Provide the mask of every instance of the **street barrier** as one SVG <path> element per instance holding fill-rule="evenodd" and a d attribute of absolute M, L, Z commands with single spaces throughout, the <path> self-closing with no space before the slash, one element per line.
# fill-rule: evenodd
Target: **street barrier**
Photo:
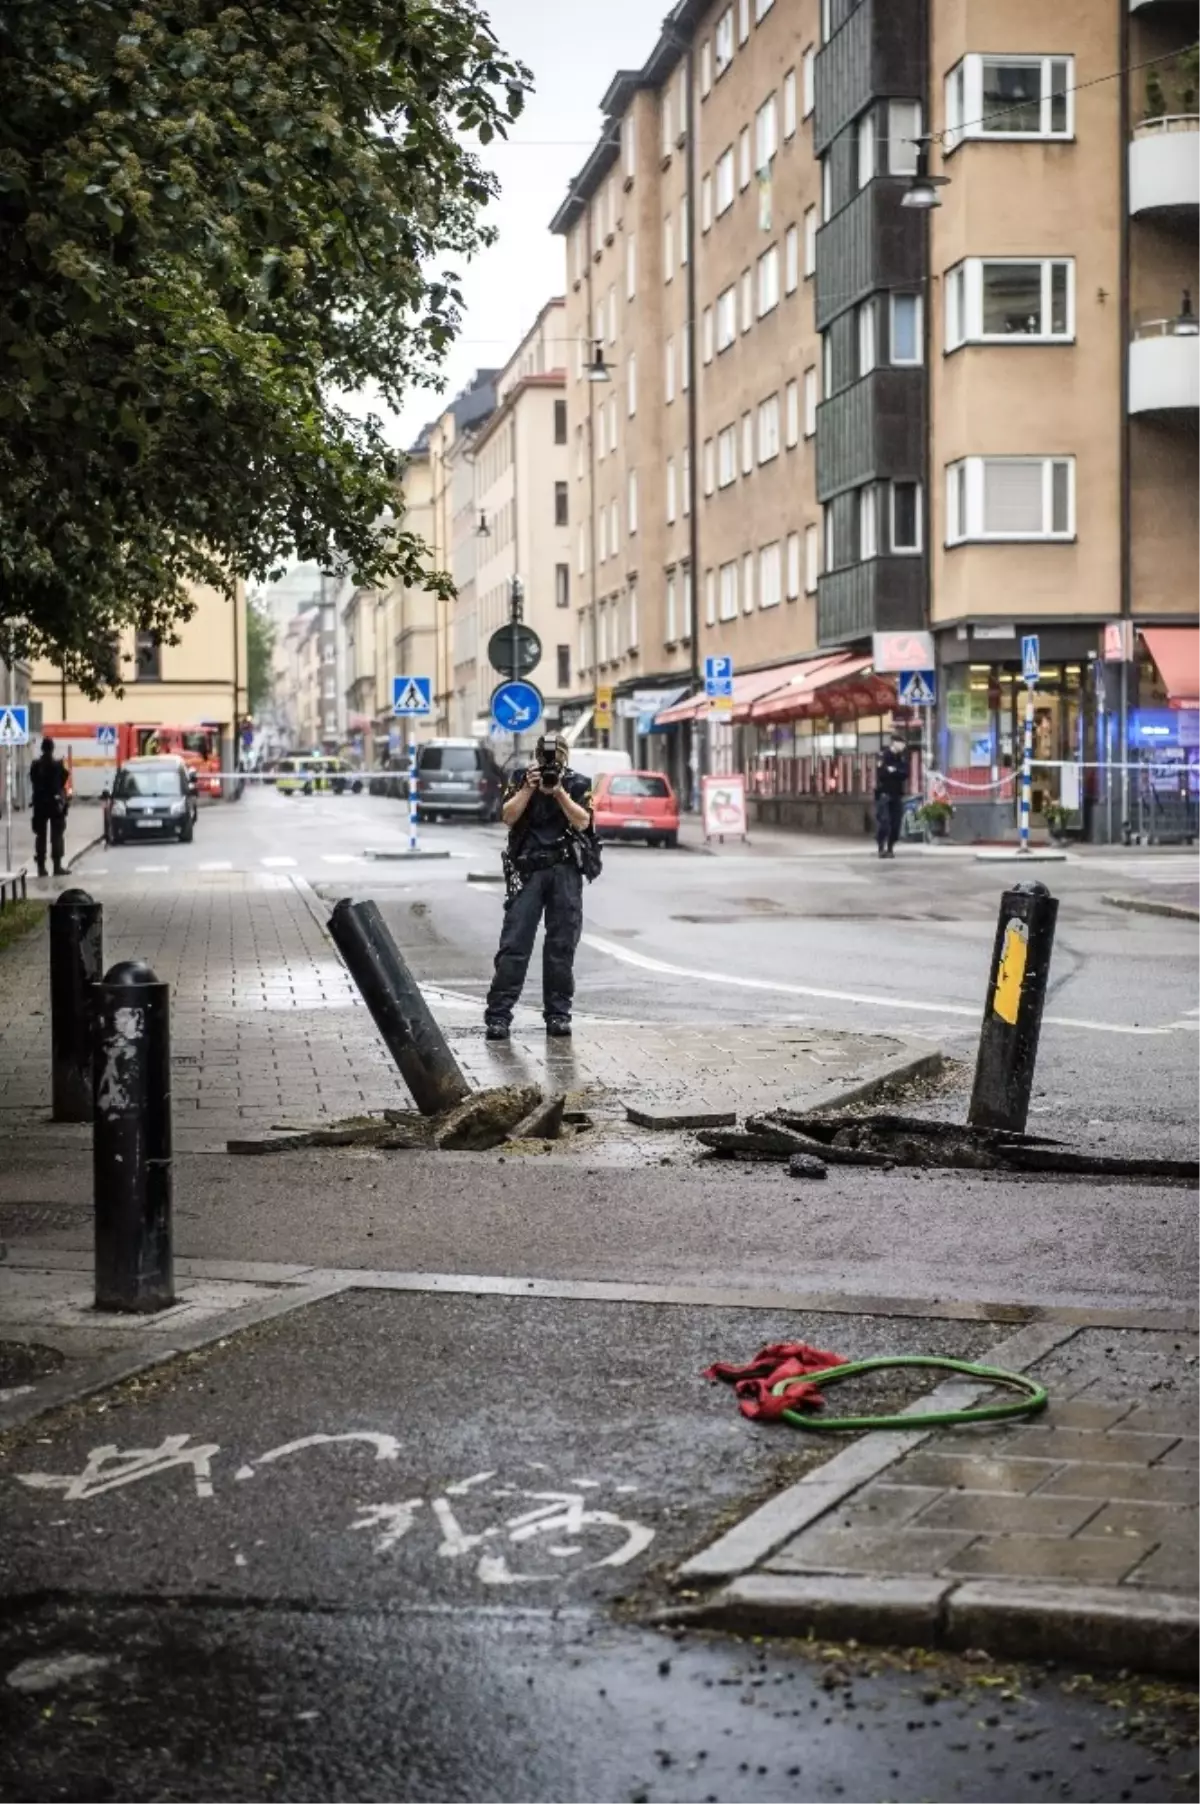
<path fill-rule="evenodd" d="M 1026 882 L 1014 886 L 1002 894 L 968 1120 L 971 1125 L 1024 1134 L 1029 1110 L 1059 902 L 1041 882 Z"/>
<path fill-rule="evenodd" d="M 95 1225 L 95 1303 L 98 1310 L 150 1313 L 173 1304 L 171 1095 L 170 1080 L 169 991 L 146 964 L 134 961 L 116 964 L 92 990 L 94 1077 L 93 1174 Z"/>
<path fill-rule="evenodd" d="M 471 1093 L 469 1085 L 374 902 L 353 902 L 347 898 L 336 903 L 329 920 L 329 931 L 371 1013 L 422 1115 L 432 1116 L 463 1101 Z"/>
<path fill-rule="evenodd" d="M 48 908 L 49 934 L 52 1085 L 52 1119 L 57 1122 L 90 1122 L 93 1117 L 90 992 L 103 974 L 103 909 L 87 892 L 77 888 L 64 891 Z"/>

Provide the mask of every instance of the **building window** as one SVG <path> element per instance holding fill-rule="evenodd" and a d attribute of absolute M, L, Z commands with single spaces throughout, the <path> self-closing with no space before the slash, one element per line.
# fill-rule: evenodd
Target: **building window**
<path fill-rule="evenodd" d="M 571 649 L 569 645 L 560 645 L 556 646 L 556 678 L 557 688 L 561 691 L 569 690 L 571 686 Z"/>
<path fill-rule="evenodd" d="M 628 593 L 628 637 L 627 644 L 630 652 L 635 652 L 639 644 L 640 630 L 637 581 L 634 579 L 629 582 Z"/>
<path fill-rule="evenodd" d="M 702 351 L 704 364 L 710 364 L 713 358 L 713 309 L 709 307 L 704 309 L 702 317 Z"/>
<path fill-rule="evenodd" d="M 793 448 L 799 441 L 799 383 L 793 378 L 786 383 L 785 396 L 785 441 L 787 448 Z"/>
<path fill-rule="evenodd" d="M 587 566 L 587 543 L 585 529 L 581 524 L 579 530 L 577 560 L 577 569 L 580 576 L 585 573 Z"/>
<path fill-rule="evenodd" d="M 826 155 L 821 161 L 821 170 L 822 218 L 823 222 L 827 222 L 832 218 L 833 210 L 832 162 L 830 156 Z"/>
<path fill-rule="evenodd" d="M 743 191 L 749 186 L 752 176 L 752 143 L 750 126 L 745 126 L 740 130 L 738 144 L 738 180 L 739 190 Z"/>
<path fill-rule="evenodd" d="M 743 554 L 742 565 L 742 604 L 743 612 L 748 615 L 754 612 L 754 581 L 755 561 L 754 552 L 747 552 Z"/>
<path fill-rule="evenodd" d="M 680 380 L 681 389 L 686 392 L 690 385 L 690 361 L 691 349 L 690 328 L 686 320 L 681 332 Z"/>
<path fill-rule="evenodd" d="M 857 184 L 860 189 L 866 186 L 875 175 L 875 125 L 873 113 L 869 110 L 860 117 L 855 130 L 857 165 Z"/>
<path fill-rule="evenodd" d="M 632 234 L 625 239 L 626 293 L 628 299 L 634 299 L 636 292 L 636 238 Z"/>
<path fill-rule="evenodd" d="M 679 70 L 678 81 L 678 141 L 681 145 L 687 134 L 690 112 L 690 95 L 688 85 L 688 75 L 686 63 L 682 63 Z"/>
<path fill-rule="evenodd" d="M 578 662 L 581 672 L 588 670 L 587 647 L 588 634 L 586 617 L 581 614 L 579 621 L 578 636 Z"/>
<path fill-rule="evenodd" d="M 919 553 L 921 549 L 921 531 L 920 484 L 909 481 L 895 481 L 890 486 L 890 548 L 894 554 L 908 554 Z"/>
<path fill-rule="evenodd" d="M 629 535 L 635 535 L 638 529 L 638 479 L 636 471 L 629 471 L 627 478 L 627 530 Z"/>
<path fill-rule="evenodd" d="M 715 625 L 717 616 L 717 576 L 715 571 L 711 568 L 705 571 L 705 614 L 706 624 L 710 626 Z"/>
<path fill-rule="evenodd" d="M 805 527 L 805 594 L 816 594 L 820 570 L 820 528 L 813 523 Z"/>
<path fill-rule="evenodd" d="M 135 638 L 135 680 L 139 682 L 158 682 L 162 680 L 161 663 L 161 644 L 157 635 L 151 631 L 139 630 Z"/>
<path fill-rule="evenodd" d="M 779 394 L 775 393 L 759 404 L 757 417 L 758 461 L 760 465 L 771 460 L 778 454 L 780 447 L 780 415 Z"/>
<path fill-rule="evenodd" d="M 703 453 L 703 470 L 704 490 L 705 496 L 712 496 L 715 486 L 715 449 L 713 439 L 704 440 Z"/>
<path fill-rule="evenodd" d="M 742 415 L 742 473 L 747 476 L 752 473 L 754 466 L 754 418 L 752 413 L 748 411 Z"/>
<path fill-rule="evenodd" d="M 773 6 L 775 0 L 755 0 L 755 15 L 756 23 L 761 23 Z"/>
<path fill-rule="evenodd" d="M 858 490 L 859 548 L 859 558 L 865 562 L 877 556 L 877 494 L 875 485 L 869 483 Z"/>
<path fill-rule="evenodd" d="M 748 39 L 750 28 L 750 0 L 738 0 L 738 45 L 744 45 Z"/>
<path fill-rule="evenodd" d="M 922 325 L 922 301 L 920 295 L 893 293 L 889 296 L 889 361 L 895 365 L 915 365 L 923 362 Z"/>
<path fill-rule="evenodd" d="M 757 312 L 760 319 L 779 303 L 779 266 L 778 247 L 773 245 L 757 259 Z"/>
<path fill-rule="evenodd" d="M 743 333 L 748 332 L 753 325 L 754 313 L 754 283 L 753 272 L 748 269 L 743 271 L 740 281 L 741 305 L 741 329 Z"/>
<path fill-rule="evenodd" d="M 565 445 L 568 441 L 567 418 L 567 405 L 565 399 L 556 399 L 554 403 L 554 441 L 556 445 Z"/>
<path fill-rule="evenodd" d="M 832 0 L 820 0 L 820 32 L 822 45 L 828 43 L 832 35 Z"/>
<path fill-rule="evenodd" d="M 799 263 L 800 257 L 799 230 L 796 224 L 788 227 L 785 236 L 785 292 L 790 295 L 797 289 L 799 282 Z"/>
<path fill-rule="evenodd" d="M 637 371 L 636 354 L 630 351 L 627 362 L 627 408 L 628 414 L 631 418 L 636 414 L 637 404 Z"/>
<path fill-rule="evenodd" d="M 731 285 L 718 296 L 716 306 L 716 350 L 722 352 L 734 343 L 737 331 L 737 288 Z"/>
<path fill-rule="evenodd" d="M 622 125 L 623 168 L 626 178 L 632 179 L 635 173 L 636 146 L 634 122 L 633 117 L 626 117 Z"/>
<path fill-rule="evenodd" d="M 793 532 L 788 535 L 786 546 L 786 596 L 789 601 L 799 598 L 801 582 L 801 541 L 799 533 Z"/>
<path fill-rule="evenodd" d="M 608 432 L 610 449 L 615 453 L 618 445 L 617 416 L 617 399 L 613 395 L 608 402 Z"/>
<path fill-rule="evenodd" d="M 676 518 L 677 506 L 676 483 L 676 466 L 673 458 L 667 460 L 666 471 L 666 517 L 668 524 L 673 524 Z"/>
<path fill-rule="evenodd" d="M 689 227 L 686 203 L 680 206 L 679 215 L 679 261 L 681 267 L 687 266 L 689 256 Z"/>
<path fill-rule="evenodd" d="M 681 463 L 681 511 L 685 518 L 691 513 L 690 485 L 691 479 L 690 449 L 686 446 L 682 450 Z"/>
<path fill-rule="evenodd" d="M 663 233 L 663 254 L 664 282 L 673 281 L 674 269 L 674 223 L 672 214 L 664 218 Z"/>
<path fill-rule="evenodd" d="M 1020 342 L 1071 341 L 1074 336 L 1074 262 L 1069 259 L 969 259 L 946 273 L 946 349 L 951 350 L 966 342 Z"/>
<path fill-rule="evenodd" d="M 1070 539 L 1074 534 L 1074 458 L 970 457 L 948 467 L 948 543 L 970 540 Z"/>
<path fill-rule="evenodd" d="M 714 49 L 715 73 L 718 80 L 733 60 L 734 50 L 734 8 L 730 4 L 717 20 L 714 35 Z"/>
<path fill-rule="evenodd" d="M 813 113 L 815 102 L 815 47 L 810 45 L 804 50 L 801 63 L 801 109 L 803 118 L 808 118 Z"/>
<path fill-rule="evenodd" d="M 758 603 L 760 611 L 779 605 L 782 599 L 782 547 L 777 541 L 760 548 L 758 579 Z"/>
<path fill-rule="evenodd" d="M 701 99 L 707 98 L 712 86 L 712 51 L 710 41 L 706 39 L 701 46 L 699 62 L 699 80 Z"/>
<path fill-rule="evenodd" d="M 567 608 L 570 604 L 569 566 L 565 563 L 557 563 L 555 567 L 555 605 L 559 608 Z"/>
<path fill-rule="evenodd" d="M 773 92 L 756 112 L 755 131 L 756 169 L 761 172 L 768 169 L 778 147 L 776 96 Z"/>
<path fill-rule="evenodd" d="M 682 608 L 681 635 L 686 643 L 690 643 L 692 628 L 692 581 L 690 564 L 682 567 Z"/>
<path fill-rule="evenodd" d="M 598 627 L 598 644 L 597 648 L 598 662 L 602 664 L 606 663 L 608 658 L 608 606 L 606 601 L 600 601 L 597 611 Z"/>
<path fill-rule="evenodd" d="M 737 618 L 738 580 L 738 568 L 736 562 L 729 562 L 720 566 L 720 600 L 719 617 L 722 622 Z"/>
<path fill-rule="evenodd" d="M 916 102 L 893 100 L 888 103 L 887 120 L 887 169 L 890 174 L 909 176 L 916 174 L 919 145 L 917 141 L 921 134 L 921 106 Z"/>
<path fill-rule="evenodd" d="M 816 243 L 818 224 L 818 215 L 816 206 L 810 206 L 805 210 L 803 223 L 804 237 L 804 275 L 809 278 L 816 272 Z"/>
<path fill-rule="evenodd" d="M 607 531 L 608 521 L 608 512 L 607 507 L 601 504 L 598 511 L 598 543 L 597 562 L 601 564 L 607 561 L 608 553 Z"/>
<path fill-rule="evenodd" d="M 1074 58 L 1030 55 L 986 56 L 972 53 L 951 71 L 945 82 L 946 126 L 944 145 L 948 154 L 967 138 L 996 139 L 1070 138 L 1073 134 Z"/>
<path fill-rule="evenodd" d="M 795 134 L 797 127 L 797 81 L 795 69 L 789 69 L 785 75 L 783 85 L 783 135 L 785 140 L 790 140 Z"/>
<path fill-rule="evenodd" d="M 811 366 L 804 371 L 803 383 L 804 415 L 804 437 L 812 437 L 816 430 L 816 415 L 818 400 L 817 371 L 815 367 Z"/>
<path fill-rule="evenodd" d="M 708 232 L 711 228 L 713 217 L 713 187 L 711 174 L 707 173 L 701 179 L 701 223 L 703 232 Z"/>
<path fill-rule="evenodd" d="M 665 87 L 662 93 L 660 111 L 661 137 L 660 146 L 662 159 L 669 158 L 673 150 L 672 105 L 670 90 Z"/>
<path fill-rule="evenodd" d="M 617 332 L 616 321 L 616 291 L 615 286 L 610 286 L 607 297 L 607 333 L 609 345 L 615 344 Z"/>
<path fill-rule="evenodd" d="M 675 572 L 671 571 L 667 573 L 665 589 L 665 643 L 669 646 L 674 644 L 678 638 L 677 615 L 677 585 Z"/>
<path fill-rule="evenodd" d="M 665 401 L 669 404 L 674 401 L 676 389 L 675 362 L 675 341 L 673 337 L 669 337 L 666 342 L 665 349 Z"/>
<path fill-rule="evenodd" d="M 715 166 L 715 210 L 718 217 L 732 206 L 735 195 L 735 170 L 734 151 L 731 145 L 719 157 Z"/>
<path fill-rule="evenodd" d="M 554 497 L 555 525 L 560 526 L 565 526 L 569 524 L 568 501 L 568 484 L 564 481 L 557 481 L 554 486 Z"/>
<path fill-rule="evenodd" d="M 718 464 L 718 487 L 723 488 L 727 487 L 735 481 L 737 473 L 737 431 L 735 426 L 731 424 L 719 432 L 717 440 Z"/>
<path fill-rule="evenodd" d="M 619 509 L 618 502 L 614 499 L 610 506 L 610 530 L 611 552 L 614 557 L 618 554 L 619 542 Z"/>
<path fill-rule="evenodd" d="M 858 352 L 857 373 L 859 380 L 872 371 L 876 365 L 875 301 L 871 299 L 861 304 L 856 310 L 857 338 Z"/>

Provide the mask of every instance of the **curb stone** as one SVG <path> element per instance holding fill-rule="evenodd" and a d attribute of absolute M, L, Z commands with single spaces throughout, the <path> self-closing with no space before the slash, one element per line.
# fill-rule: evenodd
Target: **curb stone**
<path fill-rule="evenodd" d="M 1183 920 L 1194 922 L 1200 921 L 1200 908 L 1151 899 L 1105 893 L 1100 899 L 1103 904 L 1123 911 Z"/>

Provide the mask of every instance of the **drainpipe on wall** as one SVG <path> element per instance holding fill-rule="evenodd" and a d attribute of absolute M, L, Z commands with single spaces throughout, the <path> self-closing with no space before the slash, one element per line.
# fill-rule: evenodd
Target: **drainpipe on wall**
<path fill-rule="evenodd" d="M 1121 663 L 1118 727 L 1118 758 L 1121 766 L 1120 817 L 1122 836 L 1128 843 L 1130 827 L 1128 752 L 1128 724 L 1130 660 L 1134 652 L 1132 625 L 1132 573 L 1131 426 L 1129 409 L 1130 339 L 1130 244 L 1129 197 L 1130 90 L 1129 61 L 1130 36 L 1128 0 L 1117 0 L 1120 78 L 1119 281 L 1118 329 L 1120 333 L 1120 385 L 1119 460 L 1121 548 L 1120 559 L 1120 609 L 1123 630 L 1129 637 Z"/>
<path fill-rule="evenodd" d="M 698 691 L 701 683 L 700 636 L 700 600 L 701 596 L 698 415 L 699 353 L 696 317 L 697 269 L 699 246 L 695 215 L 696 171 L 698 159 L 699 110 L 695 104 L 694 48 L 690 38 L 684 53 L 687 91 L 685 216 L 687 223 L 688 251 L 686 291 L 686 318 L 688 345 L 688 478 L 690 597 L 689 623 L 691 664 L 690 674 L 693 691 Z M 698 805 L 700 781 L 706 763 L 707 727 L 694 718 L 687 725 L 687 766 L 694 779 L 693 803 Z"/>

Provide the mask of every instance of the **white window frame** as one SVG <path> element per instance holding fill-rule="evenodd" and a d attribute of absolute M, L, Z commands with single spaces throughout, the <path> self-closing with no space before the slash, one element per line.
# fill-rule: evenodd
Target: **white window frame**
<path fill-rule="evenodd" d="M 827 44 L 833 35 L 832 28 L 832 0 L 820 0 L 820 32 L 822 45 Z"/>
<path fill-rule="evenodd" d="M 608 545 L 607 510 L 602 504 L 598 510 L 598 540 L 597 561 L 599 565 L 607 561 L 608 553 Z"/>
<path fill-rule="evenodd" d="M 816 427 L 816 414 L 819 401 L 817 370 L 815 366 L 808 366 L 803 373 L 803 434 L 806 439 L 815 435 Z"/>
<path fill-rule="evenodd" d="M 783 565 L 782 558 L 783 548 L 779 540 L 775 540 L 760 548 L 758 559 L 758 607 L 761 612 L 780 605 L 783 599 Z"/>
<path fill-rule="evenodd" d="M 890 175 L 912 176 L 916 174 L 919 148 L 917 141 L 922 132 L 922 116 L 920 103 L 916 101 L 890 100 L 887 104 L 886 168 Z"/>
<path fill-rule="evenodd" d="M 686 518 L 690 515 L 691 509 L 690 486 L 690 448 L 685 444 L 681 456 L 681 467 L 680 494 L 682 516 Z"/>
<path fill-rule="evenodd" d="M 780 449 L 780 397 L 777 391 L 759 403 L 757 410 L 757 461 L 760 466 L 771 461 L 778 456 Z"/>
<path fill-rule="evenodd" d="M 705 591 L 705 619 L 708 626 L 715 626 L 717 622 L 717 571 L 711 567 L 705 571 L 704 581 Z"/>
<path fill-rule="evenodd" d="M 741 431 L 741 442 L 742 446 L 741 465 L 743 477 L 753 473 L 755 452 L 754 417 L 752 411 L 747 411 L 742 414 Z"/>
<path fill-rule="evenodd" d="M 718 618 L 723 622 L 737 618 L 738 610 L 738 566 L 735 559 L 719 566 L 719 601 Z"/>
<path fill-rule="evenodd" d="M 833 214 L 832 158 L 827 154 L 820 159 L 821 169 L 821 211 L 822 223 L 828 223 Z"/>
<path fill-rule="evenodd" d="M 690 325 L 685 320 L 681 332 L 680 357 L 680 387 L 682 392 L 687 392 L 690 385 Z"/>
<path fill-rule="evenodd" d="M 637 361 L 635 352 L 629 351 L 626 368 L 627 388 L 627 410 L 629 418 L 635 417 L 637 410 Z"/>
<path fill-rule="evenodd" d="M 794 531 L 787 534 L 786 547 L 786 580 L 785 597 L 789 602 L 798 599 L 801 587 L 801 535 Z"/>
<path fill-rule="evenodd" d="M 805 529 L 805 573 L 804 590 L 807 595 L 816 594 L 820 575 L 821 555 L 821 530 L 817 524 L 808 524 Z"/>
<path fill-rule="evenodd" d="M 875 297 L 871 297 L 855 308 L 855 318 L 857 345 L 857 376 L 860 380 L 877 368 L 878 356 Z"/>
<path fill-rule="evenodd" d="M 674 524 L 677 514 L 676 466 L 674 458 L 668 458 L 666 466 L 665 501 L 666 520 L 668 524 Z"/>
<path fill-rule="evenodd" d="M 699 81 L 701 100 L 705 100 L 711 91 L 712 85 L 712 48 L 710 40 L 705 39 L 700 48 L 699 65 Z"/>
<path fill-rule="evenodd" d="M 748 551 L 743 554 L 742 563 L 742 612 L 748 616 L 754 612 L 755 588 L 755 555 L 753 551 Z"/>
<path fill-rule="evenodd" d="M 713 185 L 711 173 L 705 173 L 701 180 L 701 220 L 702 232 L 707 233 L 711 228 L 713 220 Z"/>
<path fill-rule="evenodd" d="M 606 664 L 608 657 L 608 607 L 607 600 L 601 600 L 597 608 L 598 630 L 597 656 L 599 665 Z"/>
<path fill-rule="evenodd" d="M 636 258 L 637 240 L 635 235 L 631 234 L 625 239 L 625 252 L 626 294 L 627 300 L 632 300 L 636 294 Z"/>
<path fill-rule="evenodd" d="M 615 454 L 618 447 L 618 426 L 617 401 L 615 395 L 610 397 L 608 405 L 609 421 L 608 420 L 610 449 Z"/>
<path fill-rule="evenodd" d="M 732 485 L 737 480 L 737 428 L 733 423 L 719 430 L 717 437 L 717 455 L 718 459 L 717 484 L 720 490 Z"/>
<path fill-rule="evenodd" d="M 672 122 L 672 99 L 670 89 L 664 86 L 660 100 L 660 124 L 661 128 L 660 149 L 661 157 L 665 161 L 671 156 L 674 145 Z"/>
<path fill-rule="evenodd" d="M 736 341 L 738 320 L 738 294 L 736 284 L 732 284 L 717 295 L 715 318 L 715 342 L 718 355 L 733 345 Z"/>
<path fill-rule="evenodd" d="M 716 21 L 714 29 L 713 50 L 714 75 L 718 81 L 732 62 L 734 54 L 734 6 L 730 3 Z"/>
<path fill-rule="evenodd" d="M 866 562 L 878 556 L 878 503 L 877 484 L 871 483 L 861 486 L 858 490 L 859 561 Z"/>
<path fill-rule="evenodd" d="M 888 486 L 888 546 L 892 555 L 903 556 L 920 556 L 922 549 L 922 485 L 915 481 L 893 481 Z M 898 543 L 896 532 L 896 491 L 900 488 L 911 488 L 914 492 L 915 543 L 903 545 Z"/>
<path fill-rule="evenodd" d="M 679 249 L 679 267 L 685 267 L 689 259 L 689 222 L 686 202 L 680 205 L 679 214 L 679 231 L 678 235 Z"/>
<path fill-rule="evenodd" d="M 755 169 L 760 173 L 768 169 L 778 150 L 778 118 L 776 93 L 772 91 L 756 111 L 755 120 Z"/>
<path fill-rule="evenodd" d="M 629 579 L 628 588 L 627 627 L 627 649 L 632 653 L 638 649 L 640 633 L 639 608 L 637 579 L 634 577 Z"/>
<path fill-rule="evenodd" d="M 982 257 L 965 259 L 946 272 L 945 285 L 946 306 L 945 347 L 948 352 L 967 344 L 1002 345 L 1013 347 L 1043 344 L 1070 344 L 1076 339 L 1074 258 L 1025 256 L 1021 257 Z M 1040 266 L 1041 324 L 1044 329 L 1051 318 L 1054 268 L 1064 268 L 1066 272 L 1066 296 L 1067 330 L 1061 333 L 1050 331 L 1003 333 L 985 333 L 983 329 L 985 269 L 998 267 Z"/>
<path fill-rule="evenodd" d="M 804 212 L 803 221 L 803 235 L 804 251 L 803 272 L 806 279 L 815 275 L 816 265 L 816 242 L 818 227 L 818 208 L 811 204 Z"/>
<path fill-rule="evenodd" d="M 801 117 L 807 119 L 812 115 L 815 105 L 815 45 L 809 45 L 804 50 L 801 60 Z"/>
<path fill-rule="evenodd" d="M 750 0 L 738 0 L 738 14 L 737 39 L 739 47 L 747 42 L 750 30 Z"/>
<path fill-rule="evenodd" d="M 674 402 L 676 391 L 675 349 L 675 340 L 672 335 L 666 340 L 665 349 L 664 389 L 665 401 L 668 405 Z"/>
<path fill-rule="evenodd" d="M 797 74 L 794 67 L 785 72 L 783 83 L 783 137 L 786 142 L 796 134 L 798 120 L 797 111 Z"/>
<path fill-rule="evenodd" d="M 752 139 L 750 125 L 741 127 L 738 140 L 738 183 L 739 191 L 744 191 L 750 184 L 753 172 L 752 163 Z"/>
<path fill-rule="evenodd" d="M 1075 460 L 1073 456 L 1049 455 L 1028 457 L 968 457 L 947 466 L 947 546 L 972 542 L 994 543 L 1017 542 L 1070 542 L 1076 535 L 1075 492 Z M 987 467 L 1002 464 L 1040 465 L 1042 475 L 1041 496 L 1042 530 L 997 532 L 984 530 L 984 515 Z M 1065 529 L 1054 530 L 1052 521 L 1055 467 L 1066 470 L 1067 523 Z M 965 503 L 965 520 L 959 517 L 959 498 Z"/>
<path fill-rule="evenodd" d="M 607 335 L 609 345 L 616 344 L 617 331 L 616 316 L 616 290 L 615 285 L 610 285 L 607 296 Z"/>
<path fill-rule="evenodd" d="M 692 585 L 690 564 L 683 564 L 682 569 L 682 611 L 683 617 L 681 637 L 684 643 L 690 643 L 692 628 Z"/>
<path fill-rule="evenodd" d="M 690 113 L 690 97 L 688 85 L 688 74 L 686 61 L 682 61 L 680 66 L 678 76 L 678 103 L 677 107 L 678 119 L 677 143 L 681 144 L 685 141 L 689 127 Z"/>
<path fill-rule="evenodd" d="M 785 388 L 785 448 L 792 449 L 799 443 L 800 433 L 800 405 L 799 382 L 794 378 L 788 381 Z"/>
<path fill-rule="evenodd" d="M 638 532 L 638 475 L 636 469 L 629 471 L 627 475 L 627 535 L 631 537 Z"/>
<path fill-rule="evenodd" d="M 607 410 L 602 402 L 597 409 L 596 453 L 598 461 L 604 461 L 607 449 Z"/>
<path fill-rule="evenodd" d="M 663 248 L 664 282 L 669 284 L 673 279 L 675 266 L 674 253 L 674 224 L 673 215 L 669 214 L 664 218 L 663 227 Z"/>
<path fill-rule="evenodd" d="M 893 291 L 888 295 L 888 344 L 889 362 L 897 367 L 919 366 L 924 362 L 923 341 L 923 297 L 920 293 Z M 898 302 L 911 302 L 913 306 L 915 354 L 910 357 L 902 357 L 897 354 L 896 314 Z"/>
<path fill-rule="evenodd" d="M 752 269 L 747 269 L 742 272 L 740 280 L 740 327 L 743 334 L 751 330 L 754 320 L 754 275 Z"/>
<path fill-rule="evenodd" d="M 857 185 L 860 190 L 868 185 L 876 173 L 877 138 L 874 108 L 872 104 L 859 118 L 855 126 L 855 141 Z"/>
<path fill-rule="evenodd" d="M 1033 52 L 996 55 L 971 52 L 949 71 L 945 79 L 945 120 L 944 153 L 950 154 L 966 140 L 981 139 L 997 142 L 1015 142 L 1047 140 L 1065 141 L 1074 138 L 1074 108 L 1075 58 L 1070 55 L 1052 55 Z M 985 63 L 1009 67 L 1037 66 L 1039 70 L 1039 130 L 1033 131 L 1005 129 L 1002 110 L 994 107 L 988 114 L 983 97 Z M 1065 124 L 1059 129 L 1052 129 L 1054 65 L 1062 65 L 1062 94 Z"/>
<path fill-rule="evenodd" d="M 715 214 L 719 219 L 733 204 L 736 190 L 735 167 L 735 153 L 732 145 L 726 148 L 717 159 L 714 173 L 715 203 Z"/>
<path fill-rule="evenodd" d="M 622 123 L 622 150 L 624 174 L 627 180 L 633 180 L 636 170 L 636 146 L 635 123 L 632 116 L 627 116 Z"/>
<path fill-rule="evenodd" d="M 774 4 L 774 0 L 755 0 L 755 17 L 756 23 L 761 23 L 765 18 Z"/>
<path fill-rule="evenodd" d="M 619 523 L 620 519 L 619 502 L 614 498 L 610 505 L 610 531 L 611 551 L 614 558 L 618 555 L 620 539 Z"/>
<path fill-rule="evenodd" d="M 703 361 L 706 366 L 712 362 L 714 353 L 713 309 L 710 305 L 704 309 L 702 316 L 702 351 Z"/>
<path fill-rule="evenodd" d="M 705 496 L 709 497 L 715 492 L 715 441 L 711 438 L 704 440 L 703 451 L 703 483 Z"/>
<path fill-rule="evenodd" d="M 794 293 L 799 286 L 800 274 L 800 257 L 799 228 L 794 223 L 786 229 L 784 242 L 785 246 L 784 264 L 785 268 L 784 288 L 787 295 Z"/>
<path fill-rule="evenodd" d="M 665 628 L 664 645 L 671 646 L 677 641 L 677 582 L 675 570 L 671 570 L 666 574 L 665 593 Z"/>
<path fill-rule="evenodd" d="M 757 317 L 761 319 L 778 305 L 780 299 L 778 246 L 774 243 L 758 256 L 756 289 L 757 297 L 756 309 Z"/>

